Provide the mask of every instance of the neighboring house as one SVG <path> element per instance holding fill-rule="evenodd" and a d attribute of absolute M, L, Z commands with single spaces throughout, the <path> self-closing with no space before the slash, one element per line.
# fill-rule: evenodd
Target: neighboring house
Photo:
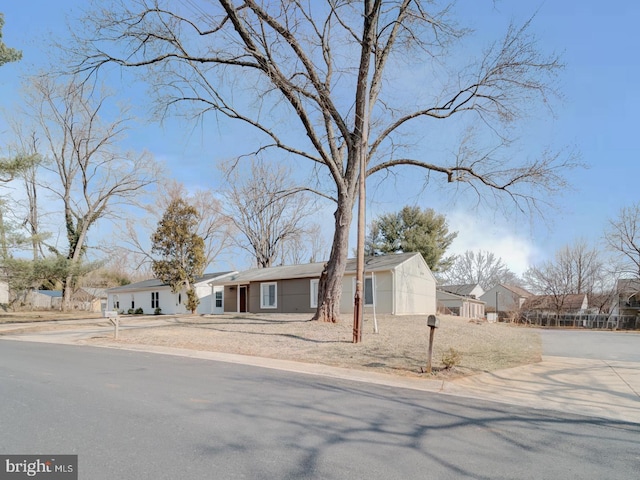
<path fill-rule="evenodd" d="M 475 319 L 483 319 L 485 316 L 485 303 L 470 296 L 457 295 L 443 290 L 439 287 L 436 291 L 438 305 L 446 308 L 453 314 L 461 317 Z"/>
<path fill-rule="evenodd" d="M 115 310 L 126 313 L 131 309 L 136 310 L 141 308 L 144 314 L 154 314 L 159 307 L 161 314 L 181 314 L 190 313 L 186 308 L 187 295 L 185 290 L 175 293 L 171 292 L 171 287 L 158 279 L 151 279 L 107 290 L 107 310 Z M 224 309 L 223 287 L 211 287 L 210 281 L 223 278 L 238 272 L 220 272 L 205 275 L 196 279 L 194 287 L 200 302 L 196 312 L 200 314 L 223 313 Z"/>
<path fill-rule="evenodd" d="M 35 309 L 61 309 L 63 298 L 61 290 L 31 290 L 26 293 L 25 300 L 25 305 L 28 305 Z"/>
<path fill-rule="evenodd" d="M 487 309 L 491 308 L 493 311 L 504 312 L 515 312 L 520 310 L 526 299 L 532 296 L 532 294 L 524 289 L 516 286 L 498 284 L 483 294 L 480 298 L 486 305 Z"/>
<path fill-rule="evenodd" d="M 102 312 L 106 310 L 107 304 L 107 296 L 106 289 L 102 288 L 81 287 L 71 295 L 72 308 L 90 312 Z"/>
<path fill-rule="evenodd" d="M 464 284 L 462 285 L 445 285 L 437 287 L 439 290 L 460 296 L 473 298 L 474 299 L 479 299 L 484 293 L 483 288 L 478 284 Z"/>
<path fill-rule="evenodd" d="M 620 279 L 617 283 L 617 305 L 615 309 L 615 313 L 621 315 L 628 315 L 635 316 L 640 314 L 640 279 Z"/>
<path fill-rule="evenodd" d="M 523 311 L 530 313 L 534 312 L 544 314 L 571 314 L 586 313 L 588 308 L 588 299 L 586 294 L 569 294 L 556 296 L 550 295 L 532 295 L 525 301 L 522 307 Z"/>
<path fill-rule="evenodd" d="M 326 263 L 315 263 L 248 270 L 222 279 L 213 281 L 212 285 L 224 287 L 224 312 L 276 313 L 314 313 L 317 307 L 319 278 Z M 365 312 L 375 309 L 376 313 L 403 315 L 408 314 L 436 314 L 436 280 L 420 253 L 403 253 L 365 258 L 365 273 L 364 300 Z M 356 265 L 355 259 L 348 259 L 342 285 L 342 293 L 340 309 L 342 313 L 353 313 Z"/>

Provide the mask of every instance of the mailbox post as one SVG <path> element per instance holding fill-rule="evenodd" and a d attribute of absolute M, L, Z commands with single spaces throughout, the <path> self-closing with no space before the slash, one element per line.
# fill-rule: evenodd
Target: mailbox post
<path fill-rule="evenodd" d="M 114 337 L 117 341 L 119 338 L 119 320 L 118 311 L 105 311 L 105 317 L 108 318 L 114 327 Z"/>
<path fill-rule="evenodd" d="M 433 342 L 435 333 L 435 329 L 439 327 L 440 320 L 434 315 L 429 315 L 427 319 L 427 324 L 430 329 L 429 343 L 428 350 L 428 357 L 427 364 L 426 373 L 432 373 L 432 364 Z"/>

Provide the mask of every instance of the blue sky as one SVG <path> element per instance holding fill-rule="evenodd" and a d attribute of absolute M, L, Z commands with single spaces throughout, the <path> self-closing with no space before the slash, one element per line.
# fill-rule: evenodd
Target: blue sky
<path fill-rule="evenodd" d="M 453 246 L 454 253 L 480 248 L 492 251 L 506 260 L 519 274 L 531 263 L 550 257 L 556 249 L 579 238 L 594 242 L 600 239 L 609 219 L 616 216 L 620 208 L 639 201 L 640 166 L 637 151 L 638 124 L 637 114 L 640 110 L 640 90 L 637 86 L 640 75 L 640 32 L 637 25 L 640 18 L 640 2 L 615 0 L 604 3 L 595 0 L 535 1 L 496 1 L 467 0 L 458 2 L 468 17 L 461 20 L 499 37 L 509 19 L 521 22 L 537 11 L 533 29 L 544 51 L 560 53 L 566 66 L 559 78 L 559 87 L 565 97 L 553 105 L 554 118 L 545 114 L 525 124 L 523 145 L 523 151 L 539 149 L 541 143 L 575 148 L 588 168 L 570 172 L 572 188 L 554 201 L 557 208 L 545 212 L 545 218 L 505 215 L 456 201 L 444 189 L 421 191 L 413 182 L 415 172 L 402 172 L 395 182 L 376 188 L 377 198 L 369 201 L 370 215 L 397 210 L 407 203 L 430 206 L 447 215 L 451 228 L 460 234 Z M 151 150 L 180 181 L 189 186 L 215 187 L 220 185 L 220 176 L 214 164 L 238 151 L 240 141 L 232 123 L 203 127 L 175 119 L 163 128 L 155 124 L 140 124 L 130 136 L 131 147 Z M 24 58 L 20 63 L 4 65 L 0 70 L 0 106 L 9 116 L 19 98 L 21 78 L 47 65 L 47 45 L 49 35 L 64 35 L 67 21 L 80 11 L 85 2 L 81 0 L 25 0 L 20 2 L 5 2 L 0 8 L 5 17 L 4 40 L 6 45 L 23 50 Z M 139 90 L 121 92 L 126 97 L 137 95 L 133 103 L 145 104 Z M 328 212 L 317 220 L 330 229 L 332 215 Z M 6 139 L 7 126 L 0 118 L 0 138 Z"/>

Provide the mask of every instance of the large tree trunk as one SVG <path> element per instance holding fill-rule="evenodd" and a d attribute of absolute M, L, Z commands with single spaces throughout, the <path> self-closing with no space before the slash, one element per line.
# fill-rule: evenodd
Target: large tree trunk
<path fill-rule="evenodd" d="M 74 277 L 72 274 L 68 274 L 64 280 L 63 289 L 63 295 L 61 307 L 62 311 L 66 312 L 71 310 L 71 298 L 73 291 L 73 285 Z"/>
<path fill-rule="evenodd" d="M 334 213 L 335 221 L 335 229 L 330 257 L 321 275 L 318 288 L 318 308 L 312 320 L 335 323 L 339 322 L 343 275 L 345 270 L 347 261 L 349 232 L 352 219 L 353 199 L 339 197 L 338 207 Z"/>

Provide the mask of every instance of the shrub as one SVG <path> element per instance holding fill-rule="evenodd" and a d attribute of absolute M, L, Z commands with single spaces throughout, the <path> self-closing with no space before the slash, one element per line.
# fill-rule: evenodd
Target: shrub
<path fill-rule="evenodd" d="M 443 353 L 442 358 L 442 362 L 446 369 L 450 369 L 454 367 L 460 365 L 462 357 L 461 353 L 452 347 Z"/>
<path fill-rule="evenodd" d="M 135 314 L 144 314 L 144 313 L 143 309 L 139 307 L 135 310 Z"/>
<path fill-rule="evenodd" d="M 127 314 L 132 315 L 136 312 L 133 310 L 135 309 L 131 308 L 129 310 L 128 308 Z"/>
<path fill-rule="evenodd" d="M 161 309 L 160 307 L 156 307 L 154 311 L 155 316 L 156 315 L 160 315 L 161 313 Z"/>

